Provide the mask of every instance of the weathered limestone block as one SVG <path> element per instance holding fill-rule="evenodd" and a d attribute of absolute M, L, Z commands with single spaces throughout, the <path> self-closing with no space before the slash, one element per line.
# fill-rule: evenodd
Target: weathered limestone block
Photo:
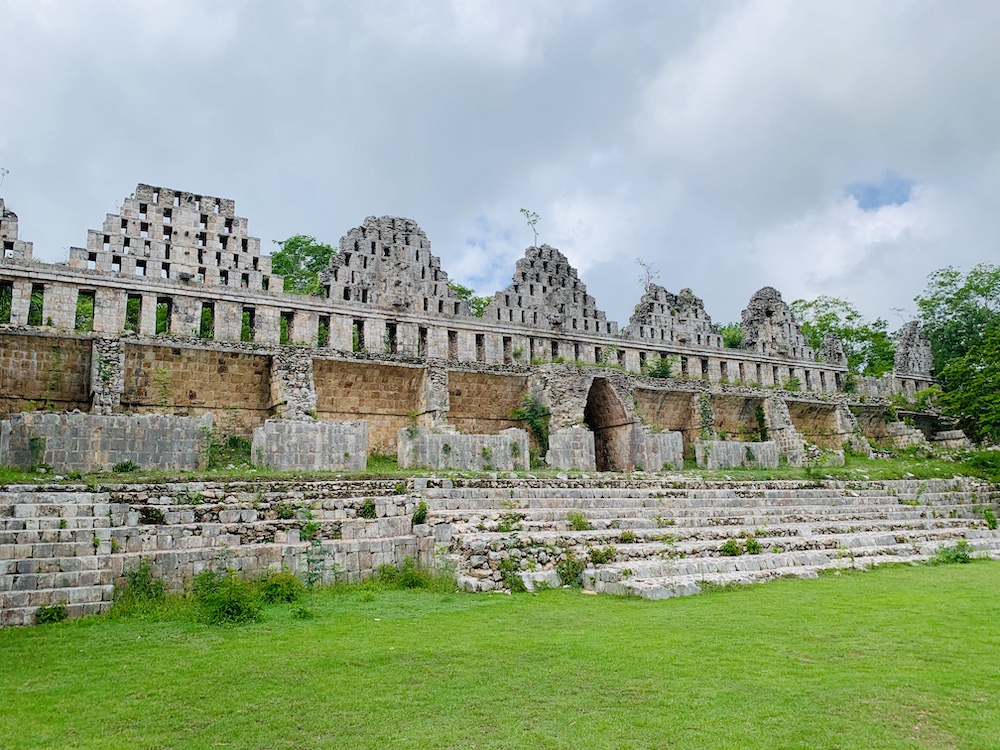
<path fill-rule="evenodd" d="M 778 445 L 773 441 L 757 443 L 726 441 L 705 441 L 699 440 L 694 442 L 697 465 L 702 468 L 712 469 L 753 468 L 774 468 L 778 466 L 779 456 Z"/>
<path fill-rule="evenodd" d="M 933 365 L 933 356 L 930 343 L 922 333 L 916 321 L 910 321 L 904 325 L 899 334 L 899 340 L 896 351 L 894 363 L 894 372 L 897 376 L 908 375 L 930 378 L 932 373 Z"/>
<path fill-rule="evenodd" d="M 397 435 L 397 457 L 400 468 L 414 468 L 421 467 L 440 469 L 527 471 L 529 467 L 529 448 L 527 431 L 515 428 L 503 430 L 497 435 L 460 434 L 456 431 L 440 431 L 432 432 L 422 427 L 408 427 L 400 430 Z"/>
<path fill-rule="evenodd" d="M 903 421 L 889 423 L 886 425 L 891 445 L 897 449 L 904 449 L 911 446 L 928 446 L 929 444 L 923 432 L 918 428 L 909 426 Z"/>
<path fill-rule="evenodd" d="M 317 402 L 317 395 L 314 384 L 312 358 L 311 350 L 297 347 L 283 347 L 275 353 L 272 360 L 271 377 L 271 394 L 276 413 L 284 420 L 314 420 Z"/>
<path fill-rule="evenodd" d="M 771 287 L 764 287 L 756 292 L 751 298 L 746 309 L 742 313 L 742 326 L 744 333 L 743 347 L 767 355 L 777 355 L 811 360 L 815 359 L 813 351 L 807 344 L 799 326 L 788 305 L 784 303 L 779 292 Z"/>
<path fill-rule="evenodd" d="M 363 420 L 352 422 L 313 422 L 289 420 L 267 420 L 264 425 L 255 429 L 253 434 L 252 451 L 253 462 L 255 466 L 288 471 L 363 470 L 367 464 L 368 446 L 367 422 Z"/>
<path fill-rule="evenodd" d="M 9 465 L 25 467 L 46 463 L 58 471 L 85 471 L 107 470 L 120 463 L 130 461 L 145 469 L 197 469 L 202 456 L 206 430 L 212 427 L 211 413 L 199 418 L 162 415 L 99 415 L 74 412 L 69 414 L 25 413 L 13 415 L 10 420 L 6 457 L 0 456 Z"/>
<path fill-rule="evenodd" d="M 91 412 L 95 414 L 111 414 L 119 409 L 124 391 L 125 371 L 125 353 L 123 341 L 119 338 L 98 338 L 93 340 L 90 390 L 91 394 Z"/>
<path fill-rule="evenodd" d="M 682 433 L 666 431 L 654 433 L 648 425 L 634 424 L 632 432 L 632 444 L 631 457 L 633 466 L 637 469 L 642 469 L 646 471 L 657 471 L 683 468 L 683 440 Z"/>
<path fill-rule="evenodd" d="M 798 467 L 803 465 L 805 456 L 805 441 L 795 428 L 790 416 L 787 404 L 783 399 L 773 396 L 766 398 L 763 405 L 765 416 L 765 422 L 770 440 L 777 443 L 779 454 L 785 456 L 789 465 Z"/>
<path fill-rule="evenodd" d="M 546 455 L 546 462 L 550 467 L 562 469 L 577 469 L 585 471 L 596 471 L 596 459 L 594 434 L 585 427 L 578 425 L 551 431 L 549 442 L 549 449 Z"/>
<path fill-rule="evenodd" d="M 970 450 L 974 447 L 971 441 L 961 429 L 951 430 L 936 432 L 931 435 L 931 444 L 937 448 L 959 450 Z"/>

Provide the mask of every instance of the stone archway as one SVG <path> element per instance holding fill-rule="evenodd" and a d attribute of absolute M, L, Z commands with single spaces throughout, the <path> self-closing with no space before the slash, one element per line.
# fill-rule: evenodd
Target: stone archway
<path fill-rule="evenodd" d="M 584 411 L 584 422 L 594 434 L 596 467 L 598 471 L 632 471 L 630 444 L 633 422 L 608 380 L 604 378 L 595 378 L 589 390 Z"/>

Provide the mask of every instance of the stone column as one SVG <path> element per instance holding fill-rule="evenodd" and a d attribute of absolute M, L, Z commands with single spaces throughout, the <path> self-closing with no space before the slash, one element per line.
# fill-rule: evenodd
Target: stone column
<path fill-rule="evenodd" d="M 314 421 L 317 399 L 313 371 L 311 350 L 291 347 L 284 347 L 271 357 L 271 389 L 272 407 L 277 418 L 289 420 Z"/>
<path fill-rule="evenodd" d="M 125 372 L 125 360 L 124 345 L 121 338 L 95 338 L 92 343 L 92 359 L 90 387 L 91 412 L 97 414 L 112 414 L 120 408 L 124 388 Z"/>

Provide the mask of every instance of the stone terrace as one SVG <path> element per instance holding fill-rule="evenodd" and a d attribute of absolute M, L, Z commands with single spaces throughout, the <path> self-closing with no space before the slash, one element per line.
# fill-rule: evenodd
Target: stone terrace
<path fill-rule="evenodd" d="M 636 479 L 606 477 L 574 480 L 411 479 L 406 482 L 384 481 L 243 482 L 105 486 L 25 485 L 0 488 L 0 624 L 30 624 L 38 607 L 65 601 L 72 616 L 98 612 L 110 606 L 114 583 L 146 557 L 171 589 L 182 589 L 201 569 L 229 567 L 249 574 L 283 568 L 327 582 L 368 578 L 383 564 L 400 564 L 409 556 L 426 566 L 449 563 L 466 590 L 487 591 L 503 589 L 503 568 L 516 569 L 529 587 L 560 584 L 554 567 L 570 553 L 585 560 L 593 549 L 615 548 L 609 559 L 584 571 L 585 587 L 594 591 L 657 598 L 696 593 L 705 582 L 722 584 L 764 581 L 787 575 L 814 577 L 819 569 L 926 560 L 940 547 L 965 538 L 978 553 L 1000 558 L 1000 532 L 987 530 L 981 509 L 998 505 L 1000 490 L 974 479 L 878 482 L 703 482 L 677 477 Z M 750 534 L 761 544 L 759 554 L 723 555 L 723 546 L 732 539 L 744 548 Z M 412 516 L 422 498 L 430 508 L 426 524 L 413 525 Z M 573 530 L 570 515 L 579 513 L 591 529 Z"/>

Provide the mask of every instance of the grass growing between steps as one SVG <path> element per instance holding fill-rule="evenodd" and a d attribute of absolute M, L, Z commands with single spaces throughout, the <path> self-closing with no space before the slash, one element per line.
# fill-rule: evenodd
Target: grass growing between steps
<path fill-rule="evenodd" d="M 553 591 L 538 595 L 496 596 L 348 589 L 315 592 L 306 600 L 312 619 L 295 619 L 293 604 L 270 608 L 261 622 L 237 628 L 218 628 L 188 622 L 94 619 L 0 632 L 0 745 L 6 748 L 469 748 L 996 748 L 1000 727 L 997 681 L 1000 670 L 1000 564 L 985 561 L 967 565 L 903 567 L 825 577 L 815 581 L 783 580 L 762 586 L 657 602 Z"/>

